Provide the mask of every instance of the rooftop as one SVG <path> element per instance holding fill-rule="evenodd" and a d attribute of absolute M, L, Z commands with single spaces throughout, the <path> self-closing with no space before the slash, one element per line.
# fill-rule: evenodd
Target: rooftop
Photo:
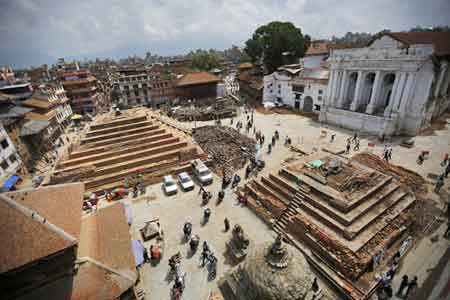
<path fill-rule="evenodd" d="M 329 50 L 328 43 L 324 42 L 311 42 L 311 43 L 307 50 L 305 54 L 305 56 L 324 55 L 328 54 L 329 52 Z"/>
<path fill-rule="evenodd" d="M 46 109 L 51 107 L 52 105 L 52 103 L 48 101 L 44 100 L 36 99 L 33 98 L 22 102 L 24 106 L 28 106 L 29 107 Z"/>
<path fill-rule="evenodd" d="M 221 79 L 216 76 L 207 72 L 198 72 L 194 73 L 189 73 L 185 75 L 178 81 L 177 86 L 185 86 L 201 84 L 214 83 L 218 83 Z"/>
<path fill-rule="evenodd" d="M 394 32 L 385 34 L 403 43 L 408 45 L 423 44 L 433 44 L 435 52 L 435 54 L 439 56 L 450 55 L 450 32 Z"/>
<path fill-rule="evenodd" d="M 0 273 L 13 270 L 51 255 L 75 245 L 80 234 L 81 220 L 81 206 L 84 190 L 84 185 L 80 183 L 74 183 L 33 189 L 29 189 L 0 195 L 0 234 L 3 244 L 0 248 Z"/>

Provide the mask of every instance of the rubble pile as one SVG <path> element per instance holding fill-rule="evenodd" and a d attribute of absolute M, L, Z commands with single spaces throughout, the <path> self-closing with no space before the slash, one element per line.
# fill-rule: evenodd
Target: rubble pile
<path fill-rule="evenodd" d="M 254 157 L 256 152 L 256 141 L 253 139 L 241 134 L 233 128 L 220 126 L 203 126 L 195 129 L 193 136 L 198 145 L 212 158 L 212 167 L 216 173 L 225 172 L 227 176 L 233 174 L 235 170 L 242 168 L 245 164 L 246 160 Z"/>
<path fill-rule="evenodd" d="M 56 184 L 73 182 L 77 182 L 82 181 L 90 176 L 91 173 L 95 171 L 95 167 L 94 166 L 90 166 L 88 167 L 79 167 L 76 169 L 69 171 L 64 171 L 60 172 L 57 174 L 53 174 L 50 179 L 51 184 Z"/>
<path fill-rule="evenodd" d="M 418 174 L 405 168 L 388 163 L 381 158 L 373 154 L 369 153 L 361 153 L 353 156 L 352 159 L 367 166 L 385 174 L 388 174 L 396 178 L 403 184 L 411 188 L 414 192 L 418 193 L 427 192 L 424 178 Z"/>
<path fill-rule="evenodd" d="M 224 98 L 223 99 L 219 99 L 209 105 L 201 105 L 180 106 L 173 108 L 167 112 L 168 116 L 176 119 L 179 121 L 198 121 L 217 120 L 217 119 L 234 117 L 237 115 L 236 108 L 237 107 L 234 99 Z"/>

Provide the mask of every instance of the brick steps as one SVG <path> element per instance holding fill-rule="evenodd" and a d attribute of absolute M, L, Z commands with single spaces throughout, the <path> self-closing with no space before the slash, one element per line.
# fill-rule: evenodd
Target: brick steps
<path fill-rule="evenodd" d="M 142 116 L 137 116 L 129 118 L 123 118 L 109 122 L 107 122 L 99 124 L 92 125 L 90 126 L 90 130 L 97 130 L 101 129 L 114 127 L 132 123 L 145 121 L 148 118 L 144 115 Z"/>
<path fill-rule="evenodd" d="M 261 183 L 271 192 L 278 196 L 282 202 L 283 201 L 287 206 L 290 203 L 291 199 L 294 195 L 281 187 L 268 178 L 262 176 L 261 179 Z"/>
<path fill-rule="evenodd" d="M 137 128 L 122 131 L 103 135 L 99 136 L 90 137 L 86 137 L 81 139 L 81 144 L 88 144 L 112 139 L 126 136 L 138 133 L 140 133 L 153 130 L 156 130 L 160 127 L 157 125 L 150 125 Z"/>
<path fill-rule="evenodd" d="M 81 145 L 88 148 L 91 148 L 103 146 L 108 146 L 124 142 L 132 142 L 138 139 L 141 139 L 147 137 L 158 135 L 165 133 L 165 129 L 155 129 L 157 130 L 153 130 L 129 135 L 100 141 L 93 143 Z"/>
<path fill-rule="evenodd" d="M 142 144 L 149 143 L 165 139 L 173 138 L 173 135 L 170 133 L 166 133 L 155 135 L 152 134 L 148 137 L 140 138 L 122 142 L 114 143 L 114 146 L 118 148 L 121 147 L 136 145 Z M 84 150 L 75 151 L 69 154 L 69 160 L 86 157 L 88 156 L 105 153 L 106 152 L 111 151 L 111 145 L 107 145 L 98 147 L 94 148 L 91 148 Z"/>
<path fill-rule="evenodd" d="M 315 222 L 317 221 L 336 232 L 348 240 L 352 240 L 356 238 L 360 233 L 370 225 L 382 214 L 388 209 L 398 203 L 401 199 L 407 195 L 405 192 L 398 190 L 392 197 L 379 204 L 376 210 L 372 211 L 356 221 L 349 226 L 342 225 L 337 221 L 320 210 L 306 202 L 302 202 L 302 213 L 304 212 L 311 217 L 311 221 Z"/>
<path fill-rule="evenodd" d="M 138 146 L 134 147 L 120 148 L 117 150 L 102 151 L 101 153 L 64 161 L 59 164 L 57 169 L 65 168 L 86 163 L 98 161 L 102 159 L 110 158 L 119 156 L 125 154 L 129 154 L 140 151 L 166 145 L 177 143 L 180 139 L 176 137 L 171 137 L 171 138 L 158 141 L 150 143 L 142 144 Z"/>
<path fill-rule="evenodd" d="M 58 171 L 69 171 L 74 170 L 80 167 L 86 167 L 93 166 L 99 168 L 110 166 L 119 163 L 124 162 L 128 162 L 133 160 L 142 158 L 148 156 L 150 156 L 174 150 L 180 149 L 187 146 L 187 142 L 180 142 L 156 147 L 139 151 L 129 152 L 121 155 L 113 156 L 107 158 L 89 162 L 80 164 L 63 169 Z"/>
<path fill-rule="evenodd" d="M 263 177 L 261 177 L 262 182 L 258 182 L 256 179 L 255 182 L 258 186 L 258 190 L 259 189 L 277 199 L 281 202 L 287 205 L 289 204 L 289 200 L 283 195 L 279 193 L 266 184 L 268 183 L 263 181 Z"/>
<path fill-rule="evenodd" d="M 97 130 L 94 130 L 87 132 L 86 137 L 91 137 L 109 134 L 111 133 L 118 132 L 131 129 L 147 126 L 154 125 L 152 121 L 144 120 L 146 121 L 132 123 L 123 125 L 119 125 L 119 126 L 101 129 Z"/>

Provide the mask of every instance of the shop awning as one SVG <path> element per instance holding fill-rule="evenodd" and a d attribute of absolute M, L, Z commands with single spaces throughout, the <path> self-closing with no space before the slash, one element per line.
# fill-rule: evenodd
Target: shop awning
<path fill-rule="evenodd" d="M 4 183 L 2 187 L 3 189 L 7 190 L 11 190 L 11 189 L 21 178 L 19 176 L 15 175 L 13 175 L 6 181 Z"/>

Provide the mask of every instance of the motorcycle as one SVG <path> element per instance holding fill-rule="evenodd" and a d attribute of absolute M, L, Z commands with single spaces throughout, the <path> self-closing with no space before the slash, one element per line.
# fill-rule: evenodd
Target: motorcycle
<path fill-rule="evenodd" d="M 225 194 L 225 193 L 222 189 L 218 194 L 218 198 L 217 202 L 218 204 L 222 202 L 224 198 Z"/>
<path fill-rule="evenodd" d="M 234 188 L 238 185 L 241 180 L 240 176 L 236 175 L 235 175 L 233 179 L 232 186 L 232 188 Z"/>
<path fill-rule="evenodd" d="M 204 192 L 202 196 L 203 204 L 203 205 L 207 205 L 209 201 L 212 197 L 212 196 L 211 192 Z"/>
<path fill-rule="evenodd" d="M 195 235 L 191 240 L 189 244 L 190 246 L 191 252 L 194 254 L 196 251 L 198 247 L 200 240 L 200 239 L 198 235 Z"/>
<path fill-rule="evenodd" d="M 184 224 L 183 231 L 185 240 L 188 241 L 190 239 L 192 231 L 192 224 L 188 222 Z"/>

